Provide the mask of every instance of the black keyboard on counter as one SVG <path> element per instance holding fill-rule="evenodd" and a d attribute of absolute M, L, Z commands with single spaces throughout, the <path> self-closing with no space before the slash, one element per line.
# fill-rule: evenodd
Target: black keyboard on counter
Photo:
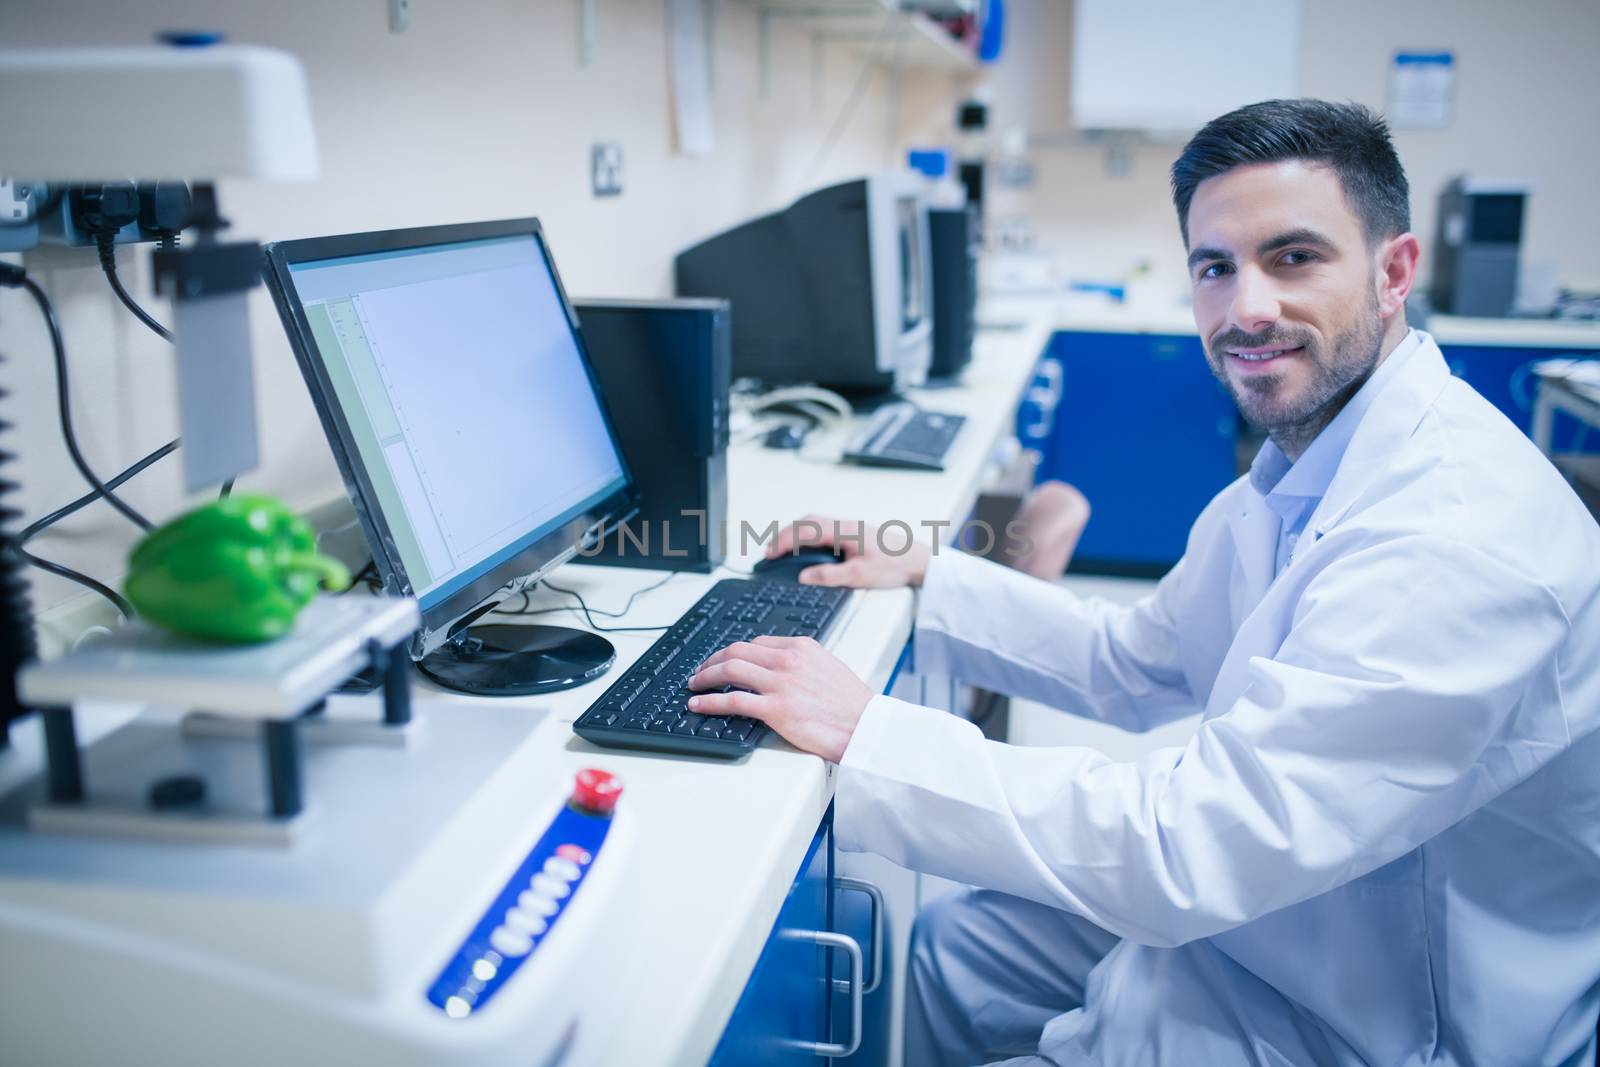
<path fill-rule="evenodd" d="M 768 729 L 758 721 L 738 716 L 705 716 L 688 711 L 686 701 L 693 693 L 686 683 L 708 656 L 730 644 L 763 636 L 808 636 L 823 641 L 839 618 L 851 592 L 845 589 L 800 585 L 791 581 L 770 579 L 726 579 L 718 582 L 603 693 L 574 723 L 574 733 L 598 745 L 645 749 L 735 759 L 755 749 Z"/>
<path fill-rule="evenodd" d="M 923 410 L 902 403 L 886 405 L 874 412 L 867 425 L 856 433 L 845 446 L 843 458 L 859 464 L 938 471 L 944 469 L 945 458 L 965 421 L 965 416 Z"/>

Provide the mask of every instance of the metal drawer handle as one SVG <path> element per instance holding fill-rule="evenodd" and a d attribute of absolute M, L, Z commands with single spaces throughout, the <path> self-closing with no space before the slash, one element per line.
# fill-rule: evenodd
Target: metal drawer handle
<path fill-rule="evenodd" d="M 1035 381 L 1043 380 L 1042 384 L 1047 392 L 1052 407 L 1060 400 L 1062 393 L 1064 374 L 1062 366 L 1058 360 L 1048 357 L 1041 360 L 1036 369 Z"/>
<path fill-rule="evenodd" d="M 847 935 L 827 931 L 805 930 L 783 930 L 781 936 L 787 940 L 809 941 L 822 946 L 843 949 L 850 958 L 851 1027 L 849 1044 L 788 1039 L 783 1042 L 786 1047 L 815 1056 L 843 1058 L 853 1055 L 861 1046 L 863 1026 L 863 954 L 859 943 Z"/>
<path fill-rule="evenodd" d="M 871 968 L 862 991 L 864 995 L 872 995 L 878 988 L 882 980 L 884 933 L 886 907 L 881 890 L 872 882 L 850 877 L 836 876 L 835 881 L 838 889 L 858 891 L 867 895 L 871 903 Z"/>

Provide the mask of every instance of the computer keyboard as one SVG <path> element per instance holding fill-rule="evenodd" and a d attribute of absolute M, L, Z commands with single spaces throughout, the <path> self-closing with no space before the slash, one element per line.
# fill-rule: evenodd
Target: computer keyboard
<path fill-rule="evenodd" d="M 943 471 L 945 457 L 965 420 L 965 416 L 920 410 L 906 403 L 884 406 L 874 413 L 868 425 L 854 436 L 845 448 L 844 458 L 860 464 Z"/>
<path fill-rule="evenodd" d="M 687 711 L 686 701 L 693 693 L 686 684 L 705 659 L 726 645 L 764 635 L 825 638 L 839 618 L 851 592 L 845 589 L 800 585 L 789 580 L 731 579 L 719 581 L 575 721 L 573 732 L 597 745 L 647 749 L 735 759 L 755 749 L 768 729 L 756 720 L 738 716 L 706 716 Z"/>

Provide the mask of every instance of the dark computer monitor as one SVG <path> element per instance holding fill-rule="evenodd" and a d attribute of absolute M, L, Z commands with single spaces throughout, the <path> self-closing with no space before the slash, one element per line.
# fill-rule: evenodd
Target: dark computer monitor
<path fill-rule="evenodd" d="M 809 194 L 781 211 L 752 220 L 681 252 L 674 263 L 678 295 L 726 298 L 733 307 L 733 374 L 773 384 L 811 382 L 846 391 L 877 392 L 922 384 L 927 376 L 931 350 L 932 275 L 927 211 L 920 176 L 908 171 L 885 173 L 838 184 Z"/>
<path fill-rule="evenodd" d="M 526 588 L 633 511 L 637 495 L 538 220 L 522 219 L 277 242 L 266 248 L 267 279 L 387 591 L 417 598 L 423 623 L 411 650 L 423 671 L 447 687 L 483 694 L 521 694 L 565 688 L 605 671 L 614 656 L 610 643 L 597 635 L 560 626 L 468 625 L 506 597 Z"/>

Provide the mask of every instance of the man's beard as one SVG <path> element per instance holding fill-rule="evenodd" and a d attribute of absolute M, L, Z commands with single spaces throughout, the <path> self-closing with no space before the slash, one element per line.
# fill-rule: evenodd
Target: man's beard
<path fill-rule="evenodd" d="M 1371 374 L 1381 356 L 1383 326 L 1375 291 L 1369 288 L 1367 306 L 1349 329 L 1335 336 L 1326 350 L 1308 333 L 1286 326 L 1251 335 L 1233 328 L 1219 335 L 1210 343 L 1210 365 L 1213 373 L 1227 389 L 1247 421 L 1273 439 L 1283 450 L 1297 456 L 1326 427 Z M 1282 375 L 1258 373 L 1236 383 L 1226 372 L 1229 348 L 1303 348 L 1303 357 L 1312 371 L 1312 380 L 1302 394 L 1287 398 L 1276 397 Z"/>

